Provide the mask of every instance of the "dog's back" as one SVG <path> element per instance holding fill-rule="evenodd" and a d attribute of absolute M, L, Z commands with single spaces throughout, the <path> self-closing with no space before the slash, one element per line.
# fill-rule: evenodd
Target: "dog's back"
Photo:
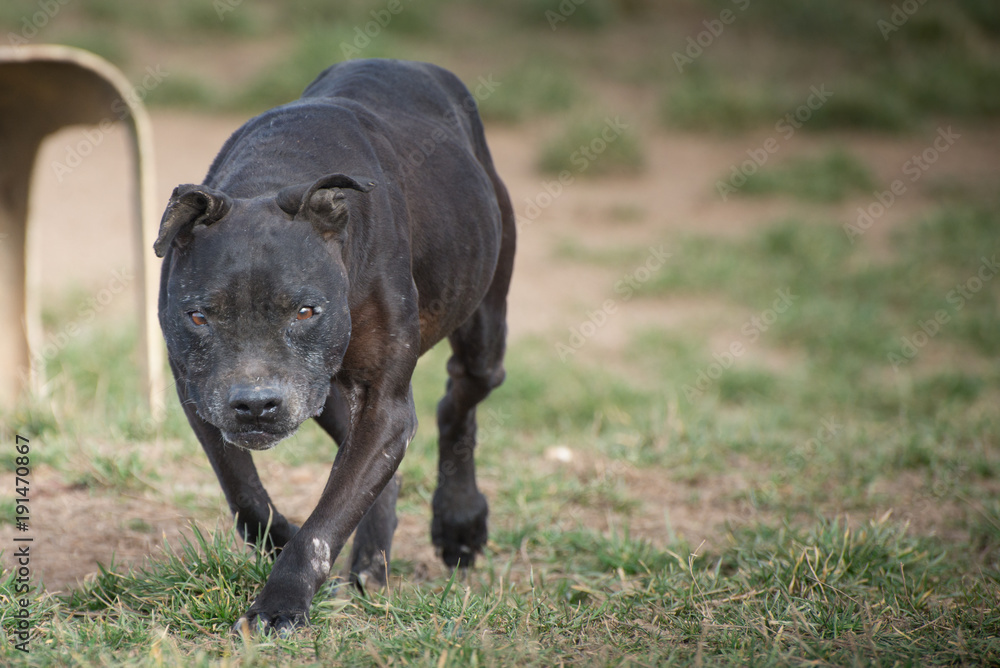
<path fill-rule="evenodd" d="M 432 64 L 392 60 L 373 59 L 342 62 L 329 67 L 310 84 L 299 99 L 267 111 L 247 122 L 230 137 L 210 168 L 204 182 L 240 196 L 254 197 L 292 182 L 309 181 L 329 172 L 362 173 L 376 162 L 381 169 L 394 173 L 403 189 L 440 187 L 444 183 L 457 188 L 462 180 L 483 178 L 484 172 L 496 186 L 497 180 L 474 98 L 458 77 Z M 267 169 L 259 168 L 265 160 Z"/>
<path fill-rule="evenodd" d="M 321 98 L 334 100 L 348 105 L 352 102 L 388 121 L 392 121 L 394 129 L 399 130 L 408 126 L 425 128 L 436 120 L 452 132 L 461 132 L 471 139 L 482 136 L 475 100 L 463 83 L 452 73 L 432 64 L 406 61 L 373 59 L 351 61 L 335 64 L 323 72 L 304 91 L 302 99 Z"/>

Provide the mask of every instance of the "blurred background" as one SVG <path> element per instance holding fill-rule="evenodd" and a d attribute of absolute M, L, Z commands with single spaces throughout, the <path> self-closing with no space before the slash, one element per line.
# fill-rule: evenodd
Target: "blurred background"
<path fill-rule="evenodd" d="M 612 227 L 627 227 L 628 219 L 651 217 L 687 225 L 745 228 L 759 213 L 761 198 L 744 197 L 740 207 L 713 207 L 729 195 L 724 186 L 770 135 L 778 142 L 772 166 L 818 142 L 835 149 L 855 139 L 856 153 L 834 151 L 802 166 L 737 187 L 742 195 L 802 188 L 813 201 L 837 202 L 887 184 L 877 177 L 899 167 L 887 146 L 931 135 L 945 119 L 983 129 L 1000 111 L 1000 8 L 987 0 L 963 0 L 944 6 L 916 2 L 721 0 L 657 2 L 650 0 L 390 0 L 302 1 L 291 7 L 269 0 L 65 1 L 12 0 L 0 6 L 0 25 L 9 43 L 62 43 L 90 50 L 121 67 L 154 112 L 163 198 L 176 182 L 198 181 L 224 136 L 251 115 L 294 98 L 326 65 L 350 57 L 392 57 L 433 61 L 458 73 L 478 95 L 483 117 L 497 135 L 495 151 L 503 154 L 511 142 L 532 147 L 522 164 L 508 169 L 519 213 L 528 222 L 557 217 L 567 206 L 537 207 L 547 179 L 565 170 L 591 184 L 629 175 L 606 192 L 619 220 L 590 210 L 576 218 L 601 217 Z M 53 141 L 38 167 L 35 212 L 41 225 L 59 220 L 48 279 L 55 290 L 80 279 L 93 288 L 104 278 L 103 257 L 75 253 L 99 225 L 119 225 L 124 205 L 112 197 L 99 215 L 81 203 L 87 192 L 118 189 L 126 172 L 114 173 L 121 139 L 114 131 L 91 147 L 84 169 L 71 169 L 76 135 Z M 992 185 L 986 163 L 951 182 L 941 168 L 929 175 L 937 191 Z M 597 138 L 608 119 L 621 118 L 621 127 L 596 160 L 577 151 Z M 647 197 L 674 193 L 683 199 L 648 200 L 620 188 L 639 179 L 660 183 Z M 112 255 L 125 254 L 115 234 L 101 241 Z M 683 206 L 703 206 L 699 220 L 687 219 Z M 817 186 L 794 182 L 819 170 Z M 880 237 L 888 225 L 877 225 L 871 236 Z M 684 165 L 673 174 L 656 170 Z M 962 141 L 971 151 L 979 141 Z M 912 196 L 899 209 L 914 207 Z"/>
<path fill-rule="evenodd" d="M 723 550 L 732 531 L 848 514 L 857 522 L 885 516 L 918 535 L 963 546 L 966 572 L 996 567 L 1000 542 L 1000 362 L 1000 280 L 993 280 L 1000 240 L 1000 3 L 990 0 L 940 2 L 855 0 L 365 0 L 280 2 L 276 0 L 6 0 L 0 6 L 0 36 L 13 43 L 61 43 L 89 49 L 120 66 L 152 113 L 161 204 L 178 183 L 199 182 L 227 136 L 250 116 L 295 98 L 323 68 L 349 57 L 388 57 L 431 61 L 457 72 L 478 98 L 493 154 L 519 216 L 519 252 L 511 296 L 508 380 L 480 410 L 482 485 L 492 500 L 493 551 L 555 556 L 561 529 L 581 526 L 597 536 L 617 526 L 652 544 Z M 137 390 L 133 301 L 121 296 L 110 303 L 49 361 L 50 397 L 0 409 L 6 428 L 41 440 L 38 523 L 72 550 L 39 552 L 47 583 L 70 586 L 115 551 L 125 563 L 148 554 L 193 518 L 212 523 L 227 514 L 214 478 L 171 395 L 166 425 L 151 425 Z M 31 217 L 44 239 L 45 323 L 49 337 L 63 330 L 119 272 L 129 271 L 131 246 L 123 129 L 95 135 L 73 128 L 49 139 L 37 163 Z M 421 363 L 415 383 L 422 428 L 405 461 L 396 570 L 411 579 L 441 576 L 427 537 L 435 458 L 434 406 L 443 391 L 446 350 L 439 346 Z M 293 519 L 302 520 L 322 487 L 333 448 L 308 424 L 295 439 L 263 457 L 274 496 Z"/>

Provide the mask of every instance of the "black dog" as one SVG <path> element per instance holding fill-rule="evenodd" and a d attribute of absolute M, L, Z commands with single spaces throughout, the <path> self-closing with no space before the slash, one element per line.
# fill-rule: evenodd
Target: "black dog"
<path fill-rule="evenodd" d="M 509 197 L 493 166 L 474 98 L 454 75 L 428 64 L 366 59 L 332 66 L 307 88 L 302 98 L 251 119 L 226 142 L 201 185 L 179 185 L 166 208 L 154 251 L 164 258 L 158 312 L 182 406 L 216 473 L 243 538 L 281 551 L 265 586 L 236 627 L 285 630 L 307 623 L 310 603 L 352 531 L 357 530 L 350 561 L 351 577 L 359 586 L 385 584 L 399 487 L 396 471 L 417 426 L 410 382 L 417 358 L 445 336 L 452 347 L 446 394 L 438 406 L 439 474 L 433 501 L 432 541 L 448 566 L 470 566 L 487 538 L 487 502 L 475 483 L 476 407 L 504 378 L 506 299 L 515 249 L 515 220 Z M 312 416 L 340 446 L 319 503 L 300 529 L 288 522 L 274 507 L 257 474 L 250 451 L 270 449 Z"/>

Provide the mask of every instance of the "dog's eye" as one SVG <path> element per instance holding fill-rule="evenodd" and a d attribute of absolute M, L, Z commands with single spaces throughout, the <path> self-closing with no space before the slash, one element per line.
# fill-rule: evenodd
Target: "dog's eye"
<path fill-rule="evenodd" d="M 191 320 L 193 324 L 200 327 L 208 324 L 208 321 L 206 317 L 202 312 L 198 311 L 192 311 L 187 314 Z"/>
<path fill-rule="evenodd" d="M 315 313 L 314 308 L 310 306 L 302 306 L 298 311 L 296 316 L 296 320 L 301 321 L 306 320 L 312 318 Z"/>

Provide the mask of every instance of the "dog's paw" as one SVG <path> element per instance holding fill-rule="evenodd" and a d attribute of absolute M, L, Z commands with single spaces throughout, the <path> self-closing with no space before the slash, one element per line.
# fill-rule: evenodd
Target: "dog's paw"
<path fill-rule="evenodd" d="M 459 503 L 453 499 L 448 504 L 436 493 L 433 501 L 432 540 L 438 554 L 448 567 L 470 567 L 474 565 L 476 554 L 481 552 L 487 540 L 488 534 L 487 523 L 488 505 L 484 496 L 477 491 Z"/>
<path fill-rule="evenodd" d="M 370 591 L 378 591 L 385 588 L 387 583 L 386 578 L 387 574 L 384 566 L 381 568 L 370 568 L 350 573 L 349 581 L 360 593 L 365 594 Z"/>
<path fill-rule="evenodd" d="M 290 522 L 285 522 L 280 529 L 272 529 L 267 537 L 267 541 L 264 545 L 273 558 L 277 557 L 285 546 L 299 530 L 299 526 Z"/>
<path fill-rule="evenodd" d="M 281 518 L 271 526 L 254 521 L 246 521 L 237 515 L 236 526 L 241 536 L 249 544 L 259 546 L 269 554 L 272 558 L 276 558 L 283 548 L 299 530 L 298 526 Z"/>
<path fill-rule="evenodd" d="M 261 610 L 254 610 L 252 606 L 247 612 L 236 621 L 232 628 L 232 633 L 245 637 L 250 637 L 256 635 L 264 635 L 275 634 L 282 637 L 286 637 L 292 634 L 296 630 L 309 625 L 308 610 L 300 610 L 268 612 Z"/>
<path fill-rule="evenodd" d="M 368 591 L 376 591 L 386 587 L 389 571 L 389 566 L 386 559 L 386 553 L 380 550 L 375 546 L 362 546 L 362 549 L 356 549 L 352 556 L 353 561 L 348 576 L 349 581 L 362 595 Z"/>

